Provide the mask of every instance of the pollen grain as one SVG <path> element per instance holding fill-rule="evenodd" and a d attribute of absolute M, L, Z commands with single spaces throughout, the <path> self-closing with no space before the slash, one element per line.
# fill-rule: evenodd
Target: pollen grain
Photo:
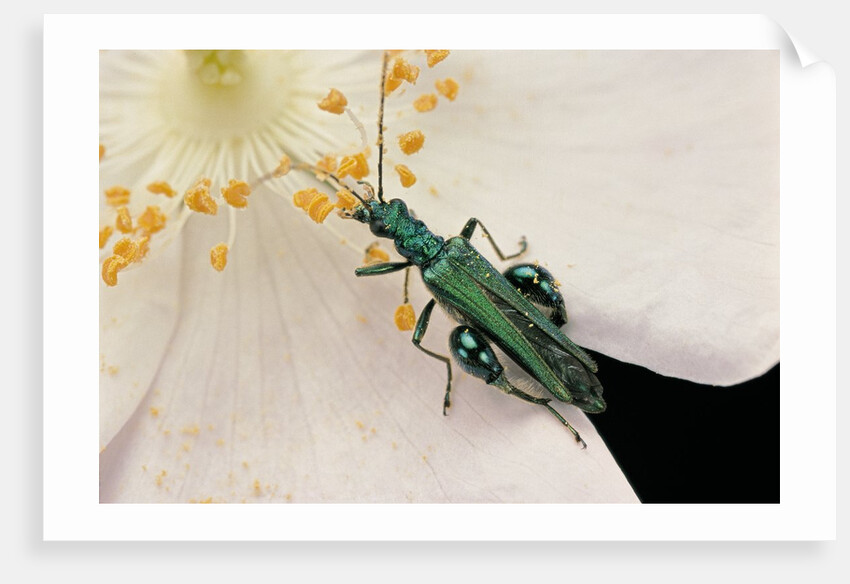
<path fill-rule="evenodd" d="M 429 68 L 433 67 L 437 64 L 445 59 L 451 52 L 447 50 L 424 50 L 427 60 L 427 64 Z"/>
<path fill-rule="evenodd" d="M 416 321 L 414 309 L 410 303 L 404 303 L 406 304 L 399 305 L 396 310 L 394 316 L 394 320 L 397 327 L 400 331 L 406 331 L 413 330 Z"/>
<path fill-rule="evenodd" d="M 110 287 L 117 285 L 117 276 L 118 272 L 126 267 L 129 263 L 124 258 L 118 255 L 113 255 L 104 260 L 102 267 L 102 280 Z"/>
<path fill-rule="evenodd" d="M 273 172 L 273 177 L 279 178 L 289 173 L 291 169 L 291 160 L 289 156 L 284 153 L 281 157 L 278 165 Z"/>
<path fill-rule="evenodd" d="M 369 245 L 365 251 L 365 256 L 363 261 L 364 265 L 370 265 L 378 263 L 389 262 L 389 256 L 387 252 L 380 248 L 379 244 L 377 242 Z"/>
<path fill-rule="evenodd" d="M 394 167 L 396 171 L 399 174 L 401 186 L 405 188 L 408 188 L 413 185 L 416 181 L 416 176 L 406 165 L 399 164 Z"/>
<path fill-rule="evenodd" d="M 184 203 L 193 211 L 206 214 L 213 215 L 217 214 L 217 204 L 210 194 L 210 187 L 211 181 L 207 178 L 201 178 L 184 194 Z"/>
<path fill-rule="evenodd" d="M 177 193 L 167 182 L 163 181 L 156 181 L 151 183 L 146 187 L 148 191 L 154 194 L 160 194 L 164 195 L 169 198 L 173 198 Z"/>
<path fill-rule="evenodd" d="M 458 93 L 459 85 L 453 78 L 447 78 L 444 80 L 439 80 L 435 82 L 435 87 L 439 93 L 451 101 L 455 99 Z"/>
<path fill-rule="evenodd" d="M 223 271 L 227 263 L 228 245 L 221 243 L 212 248 L 210 252 L 210 261 L 213 268 L 220 272 Z"/>
<path fill-rule="evenodd" d="M 132 223 L 132 219 L 127 208 L 125 207 L 121 207 L 117 210 L 116 223 L 116 227 L 120 232 L 125 233 L 129 233 L 133 231 Z"/>
<path fill-rule="evenodd" d="M 338 170 L 338 176 L 342 178 L 350 176 L 357 180 L 360 180 L 369 174 L 369 167 L 364 153 L 359 153 L 353 156 L 345 156 L 341 161 Z"/>
<path fill-rule="evenodd" d="M 343 113 L 348 103 L 347 99 L 339 90 L 332 88 L 326 97 L 321 100 L 318 104 L 318 106 L 321 110 L 338 115 Z"/>
<path fill-rule="evenodd" d="M 416 99 L 413 103 L 414 109 L 422 113 L 433 110 L 437 106 L 438 100 L 436 94 L 424 94 Z"/>
<path fill-rule="evenodd" d="M 130 191 L 124 187 L 117 185 L 106 189 L 105 193 L 107 204 L 114 207 L 120 207 L 128 204 L 130 195 Z"/>
<path fill-rule="evenodd" d="M 239 181 L 234 179 L 230 179 L 227 186 L 221 188 L 221 194 L 228 204 L 236 208 L 245 208 L 247 205 L 247 196 L 251 194 L 251 188 L 249 184 L 243 181 Z"/>
<path fill-rule="evenodd" d="M 150 235 L 164 229 L 167 219 L 166 215 L 162 212 L 158 206 L 148 206 L 142 214 L 137 219 L 137 225 L 144 233 Z"/>
<path fill-rule="evenodd" d="M 104 227 L 99 231 L 99 248 L 102 250 L 106 243 L 113 232 L 113 228 L 108 225 Z"/>
<path fill-rule="evenodd" d="M 410 155 L 419 151 L 423 146 L 425 138 L 424 134 L 419 130 L 415 130 L 401 135 L 398 138 L 399 147 L 405 154 Z"/>

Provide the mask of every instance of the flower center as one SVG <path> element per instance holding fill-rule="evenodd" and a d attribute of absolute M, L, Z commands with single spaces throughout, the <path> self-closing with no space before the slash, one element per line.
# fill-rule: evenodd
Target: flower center
<path fill-rule="evenodd" d="M 278 58 L 271 59 L 262 51 L 186 51 L 183 56 L 186 66 L 169 68 L 161 80 L 159 105 L 163 119 L 171 132 L 180 137 L 198 140 L 231 140 L 241 138 L 269 125 L 291 101 L 297 73 L 290 60 Z"/>

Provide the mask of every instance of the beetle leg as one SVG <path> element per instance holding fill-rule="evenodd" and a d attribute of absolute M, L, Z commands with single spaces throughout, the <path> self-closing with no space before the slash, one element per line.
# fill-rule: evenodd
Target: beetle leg
<path fill-rule="evenodd" d="M 510 284 L 533 303 L 552 309 L 549 319 L 556 326 L 560 327 L 567 323 L 567 316 L 563 297 L 553 276 L 549 271 L 537 264 L 519 264 L 507 269 L 503 274 Z"/>
<path fill-rule="evenodd" d="M 467 326 L 459 326 L 453 330 L 450 336 L 450 347 L 452 354 L 465 371 L 508 394 L 530 403 L 543 406 L 565 426 L 573 435 L 582 448 L 586 448 L 586 444 L 572 425 L 567 422 L 553 407 L 549 405 L 550 399 L 536 397 L 522 391 L 512 385 L 505 377 L 503 368 L 484 336 L 476 330 Z"/>
<path fill-rule="evenodd" d="M 355 271 L 355 275 L 358 276 L 381 275 L 401 270 L 409 267 L 414 264 L 409 261 L 404 262 L 390 262 L 371 265 L 358 268 Z"/>
<path fill-rule="evenodd" d="M 572 425 L 564 419 L 562 415 L 549 405 L 550 400 L 545 398 L 538 398 L 530 395 L 518 389 L 508 382 L 503 375 L 492 384 L 508 395 L 512 395 L 530 403 L 542 405 L 566 427 L 573 435 L 576 441 L 583 449 L 586 448 L 586 444 Z"/>
<path fill-rule="evenodd" d="M 415 328 L 412 340 L 413 344 L 419 349 L 428 355 L 445 363 L 447 367 L 447 383 L 443 407 L 443 414 L 447 415 L 446 409 L 450 407 L 450 396 L 452 377 L 451 360 L 447 357 L 433 352 L 421 346 L 421 341 L 427 329 L 432 311 L 436 303 L 435 299 L 431 299 L 427 304 L 420 315 Z"/>
<path fill-rule="evenodd" d="M 475 230 L 476 226 L 480 226 L 485 235 L 501 260 L 503 261 L 516 258 L 523 254 L 527 248 L 527 242 L 525 236 L 522 236 L 519 243 L 520 250 L 516 253 L 506 256 L 499 248 L 484 225 L 476 218 L 470 218 L 459 235 L 465 239 L 469 240 Z"/>

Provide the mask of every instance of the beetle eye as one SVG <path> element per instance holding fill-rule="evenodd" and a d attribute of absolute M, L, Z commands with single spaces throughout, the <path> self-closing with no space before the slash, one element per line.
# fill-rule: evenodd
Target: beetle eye
<path fill-rule="evenodd" d="M 387 226 L 384 221 L 380 218 L 374 218 L 370 223 L 370 230 L 375 236 L 387 238 L 392 238 L 392 235 L 390 235 Z"/>

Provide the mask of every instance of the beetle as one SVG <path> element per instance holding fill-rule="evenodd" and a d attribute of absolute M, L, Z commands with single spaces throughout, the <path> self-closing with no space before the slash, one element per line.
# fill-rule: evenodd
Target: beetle
<path fill-rule="evenodd" d="M 434 233 L 412 213 L 402 199 L 385 200 L 382 185 L 384 99 L 388 57 L 385 52 L 378 120 L 378 193 L 368 183 L 360 182 L 366 192 L 362 196 L 327 171 L 315 173 L 352 194 L 359 202 L 340 215 L 368 225 L 375 236 L 392 240 L 403 261 L 380 263 L 357 268 L 354 273 L 359 277 L 383 275 L 418 266 L 425 285 L 433 297 L 426 305 L 416 323 L 411 342 L 420 350 L 445 364 L 447 369 L 447 383 L 443 401 L 443 415 L 451 405 L 452 359 L 421 346 L 434 308 L 438 303 L 459 325 L 450 333 L 449 352 L 463 370 L 508 394 L 530 403 L 543 406 L 568 429 L 583 448 L 587 445 L 579 434 L 550 403 L 552 399 L 533 396 L 515 387 L 507 378 L 503 367 L 492 348 L 492 343 L 546 389 L 558 401 L 571 404 L 588 413 L 601 413 L 606 409 L 602 386 L 595 374 L 598 368 L 590 356 L 559 329 L 568 321 L 563 297 L 552 274 L 537 264 L 518 264 L 501 273 L 469 242 L 476 228 L 480 227 L 501 260 L 511 260 L 525 252 L 527 244 L 523 236 L 518 253 L 504 255 L 478 218 L 469 218 L 458 236 L 446 239 Z"/>

